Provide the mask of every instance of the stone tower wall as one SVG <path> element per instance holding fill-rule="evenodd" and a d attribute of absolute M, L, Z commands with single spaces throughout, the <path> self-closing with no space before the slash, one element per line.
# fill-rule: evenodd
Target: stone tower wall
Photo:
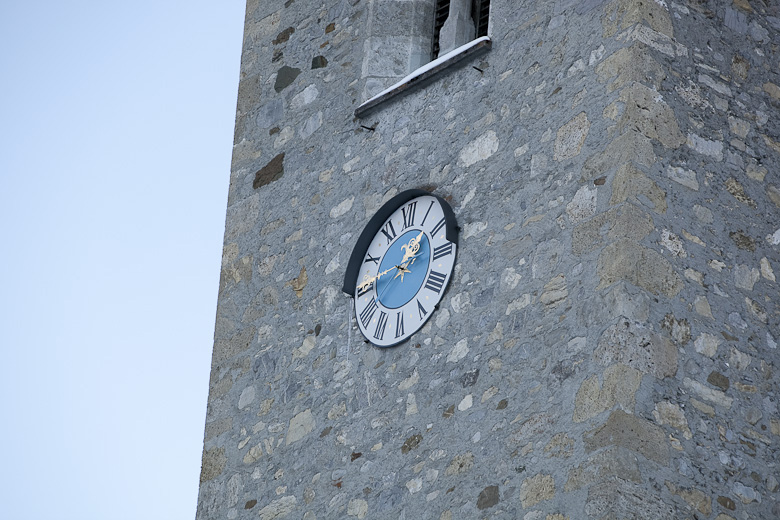
<path fill-rule="evenodd" d="M 399 8 L 428 13 L 423 0 L 289 0 L 285 3 L 249 1 L 248 5 L 197 518 L 545 519 L 618 518 L 778 518 L 780 420 L 777 369 L 780 333 L 780 139 L 780 5 L 759 0 L 665 2 L 660 0 L 492 1 L 490 22 L 491 50 L 441 74 L 421 88 L 387 101 L 359 120 L 353 110 L 370 95 L 407 74 L 425 36 L 410 28 L 407 53 L 397 30 L 388 31 L 388 66 L 375 61 L 382 50 L 377 23 L 398 23 Z M 455 275 L 436 315 L 407 343 L 385 350 L 366 344 L 356 326 L 351 300 L 340 291 L 347 261 L 361 229 L 385 200 L 408 188 L 428 189 L 450 201 L 461 227 Z"/>

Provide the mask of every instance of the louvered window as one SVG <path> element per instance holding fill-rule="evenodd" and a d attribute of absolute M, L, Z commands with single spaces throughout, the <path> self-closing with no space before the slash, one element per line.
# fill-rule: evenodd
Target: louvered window
<path fill-rule="evenodd" d="M 488 30 L 489 13 L 490 5 L 490 0 L 472 0 L 472 19 L 474 20 L 476 32 L 475 39 L 483 36 L 487 36 Z"/>
<path fill-rule="evenodd" d="M 475 27 L 475 38 L 486 36 L 488 31 L 490 0 L 472 0 L 471 16 Z M 438 58 L 440 49 L 439 37 L 441 29 L 448 17 L 450 6 L 450 0 L 436 0 L 434 15 L 434 37 L 432 53 L 432 59 Z"/>
<path fill-rule="evenodd" d="M 437 0 L 434 15 L 434 40 L 433 45 L 432 58 L 435 59 L 438 57 L 440 48 L 439 43 L 439 37 L 441 29 L 449 14 L 449 8 L 450 0 Z"/>

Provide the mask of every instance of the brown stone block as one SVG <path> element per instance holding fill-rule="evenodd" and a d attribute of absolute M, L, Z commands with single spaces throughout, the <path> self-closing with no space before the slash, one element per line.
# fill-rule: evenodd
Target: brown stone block
<path fill-rule="evenodd" d="M 621 165 L 631 162 L 645 166 L 651 166 L 656 160 L 651 140 L 635 130 L 628 130 L 608 144 L 603 152 L 595 154 L 587 159 L 583 168 L 582 179 L 588 180 L 596 178 Z"/>
<path fill-rule="evenodd" d="M 666 193 L 652 180 L 632 164 L 624 164 L 616 173 L 612 185 L 612 196 L 610 202 L 612 206 L 628 200 L 636 200 L 637 195 L 643 195 L 653 203 L 655 210 L 659 213 L 665 213 L 667 208 L 666 197 Z"/>
<path fill-rule="evenodd" d="M 635 482 L 642 482 L 636 457 L 630 450 L 614 446 L 596 454 L 579 466 L 571 470 L 564 488 L 564 492 L 569 492 L 597 482 L 611 480 L 615 477 Z"/>
<path fill-rule="evenodd" d="M 585 437 L 585 446 L 587 451 L 591 451 L 608 446 L 620 446 L 639 453 L 645 457 L 661 464 L 667 464 L 669 457 L 668 448 L 665 435 L 662 429 L 648 421 L 620 410 L 614 410 L 605 424 L 598 428 L 587 433 Z"/>
<path fill-rule="evenodd" d="M 606 519 L 663 520 L 673 520 L 677 519 L 674 508 L 661 497 L 646 486 L 618 479 L 613 479 L 606 482 L 592 486 L 589 490 L 584 512 L 591 518 Z"/>
<path fill-rule="evenodd" d="M 593 355 L 594 359 L 603 365 L 610 365 L 614 363 L 622 363 L 632 367 L 644 373 L 648 373 L 660 379 L 675 375 L 677 371 L 677 350 L 673 344 L 665 338 L 638 324 L 632 322 L 622 317 L 618 322 L 606 329 L 600 338 L 598 346 Z"/>
<path fill-rule="evenodd" d="M 619 280 L 625 280 L 649 291 L 654 294 L 662 294 L 668 297 L 672 297 L 678 294 L 683 286 L 681 279 L 672 266 L 662 255 L 652 249 L 646 248 L 632 240 L 623 239 L 605 247 L 599 257 L 598 264 L 598 273 L 601 280 L 597 289 L 602 289 Z"/>
<path fill-rule="evenodd" d="M 658 91 L 644 86 L 635 82 L 621 91 L 620 100 L 624 102 L 626 106 L 619 123 L 619 128 L 635 128 L 647 137 L 658 141 L 665 147 L 675 149 L 686 143 L 686 138 L 681 132 L 673 111 L 660 97 Z"/>
<path fill-rule="evenodd" d="M 253 188 L 256 189 L 277 180 L 283 176 L 284 172 L 284 167 L 283 163 L 285 155 L 286 154 L 282 153 L 276 156 L 260 170 L 256 172 L 253 184 Z"/>
<path fill-rule="evenodd" d="M 666 77 L 664 70 L 656 60 L 651 56 L 647 47 L 639 44 L 635 44 L 630 47 L 622 48 L 608 57 L 596 67 L 596 72 L 601 82 L 606 82 L 611 79 L 615 79 L 606 87 L 609 92 L 613 91 L 633 82 L 649 83 L 653 87 L 657 89 L 661 87 L 661 83 Z"/>
<path fill-rule="evenodd" d="M 220 475 L 224 469 L 228 459 L 226 458 L 224 448 L 214 448 L 203 452 L 201 473 L 200 478 L 201 483 L 212 480 Z"/>
<path fill-rule="evenodd" d="M 614 0 L 605 8 L 602 23 L 605 37 L 611 37 L 618 31 L 639 23 L 649 26 L 653 30 L 673 38 L 674 36 L 671 18 L 663 3 L 643 0 Z"/>

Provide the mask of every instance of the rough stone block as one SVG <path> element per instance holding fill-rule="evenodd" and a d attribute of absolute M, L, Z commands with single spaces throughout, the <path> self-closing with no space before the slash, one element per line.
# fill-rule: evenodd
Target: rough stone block
<path fill-rule="evenodd" d="M 615 477 L 626 481 L 641 482 L 641 476 L 636 456 L 629 450 L 619 447 L 611 447 L 595 454 L 578 467 L 572 469 L 569 473 L 568 479 L 564 487 L 565 492 L 576 490 L 594 483 L 608 481 Z"/>
<path fill-rule="evenodd" d="M 644 485 L 617 479 L 613 479 L 594 485 L 589 489 L 585 508 L 585 512 L 589 517 L 606 520 L 630 518 L 636 520 L 674 520 L 678 518 L 674 507 L 666 502 L 657 492 Z"/>
<path fill-rule="evenodd" d="M 625 164 L 616 172 L 612 186 L 612 197 L 609 204 L 615 205 L 628 200 L 637 200 L 637 196 L 643 195 L 651 202 L 655 211 L 659 213 L 665 213 L 667 208 L 666 198 L 666 194 L 654 181 L 650 179 L 641 171 L 632 164 Z"/>
<path fill-rule="evenodd" d="M 604 288 L 619 280 L 625 280 L 649 291 L 654 294 L 662 294 L 668 297 L 672 297 L 678 294 L 683 286 L 682 281 L 672 266 L 665 258 L 655 251 L 644 247 L 632 240 L 622 239 L 605 247 L 599 257 L 598 264 L 598 273 L 601 280 L 597 288 Z"/>
<path fill-rule="evenodd" d="M 656 159 L 650 139 L 635 129 L 627 128 L 625 132 L 606 145 L 604 151 L 595 154 L 588 158 L 583 168 L 582 175 L 583 179 L 590 180 L 600 176 L 624 164 L 631 162 L 644 166 L 649 166 L 655 163 Z"/>
<path fill-rule="evenodd" d="M 595 359 L 603 365 L 609 365 L 613 363 L 621 363 L 661 379 L 675 375 L 677 371 L 677 349 L 668 339 L 637 323 L 633 323 L 626 318 L 622 318 L 616 323 L 606 329 L 599 340 L 598 346 L 593 355 Z"/>
<path fill-rule="evenodd" d="M 572 421 L 577 422 L 582 422 L 618 405 L 622 408 L 628 410 L 634 410 L 635 396 L 641 382 L 642 373 L 637 370 L 622 364 L 614 364 L 605 370 L 603 378 L 603 386 L 599 385 L 598 377 L 594 375 L 584 381 L 575 398 L 575 408 Z"/>
<path fill-rule="evenodd" d="M 620 410 L 615 410 L 610 415 L 606 423 L 600 427 L 587 433 L 584 440 L 587 451 L 592 451 L 609 446 L 619 446 L 636 452 L 651 460 L 661 464 L 666 464 L 669 459 L 668 447 L 665 434 L 661 428 L 646 420 Z"/>
<path fill-rule="evenodd" d="M 622 30 L 638 23 L 646 24 L 654 30 L 662 33 L 670 37 L 674 37 L 672 22 L 665 3 L 659 2 L 651 2 L 640 0 L 614 0 L 605 8 L 602 20 L 605 36 L 613 36 L 618 30 Z"/>
<path fill-rule="evenodd" d="M 685 144 L 686 139 L 680 130 L 674 112 L 662 99 L 660 95 L 656 90 L 648 88 L 638 83 L 633 84 L 621 90 L 620 99 L 627 106 L 621 117 L 619 123 L 620 128 L 636 128 L 647 137 L 658 141 L 667 148 L 675 149 Z"/>
<path fill-rule="evenodd" d="M 557 161 L 562 161 L 576 157 L 579 153 L 584 143 L 589 131 L 590 123 L 585 112 L 581 112 L 558 130 L 555 143 L 555 152 L 554 159 Z"/>
<path fill-rule="evenodd" d="M 608 85 L 608 91 L 613 91 L 635 82 L 639 82 L 658 89 L 666 76 L 665 72 L 658 62 L 652 57 L 645 46 L 639 44 L 635 44 L 629 47 L 622 48 L 608 57 L 596 67 L 596 72 L 601 82 L 612 80 Z"/>
<path fill-rule="evenodd" d="M 555 485 L 552 475 L 538 474 L 533 477 L 525 479 L 521 485 L 520 494 L 520 499 L 524 508 L 528 508 L 533 506 L 544 500 L 548 500 L 554 497 L 555 493 Z"/>

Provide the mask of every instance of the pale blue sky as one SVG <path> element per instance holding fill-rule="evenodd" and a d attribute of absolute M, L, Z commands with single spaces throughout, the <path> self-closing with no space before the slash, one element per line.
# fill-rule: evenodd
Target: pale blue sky
<path fill-rule="evenodd" d="M 17 520 L 194 519 L 195 513 L 238 80 L 244 8 L 244 1 L 167 0 L 126 2 L 76 0 L 65 2 L 7 2 L 0 4 L 0 342 L 0 448 L 4 453 L 0 477 L 0 517 Z"/>

